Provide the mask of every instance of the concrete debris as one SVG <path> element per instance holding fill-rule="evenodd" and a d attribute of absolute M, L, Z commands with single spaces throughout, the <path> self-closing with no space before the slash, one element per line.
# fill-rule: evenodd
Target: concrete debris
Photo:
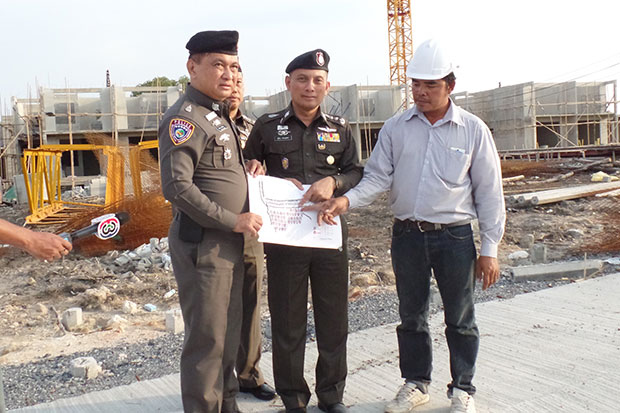
<path fill-rule="evenodd" d="M 373 272 L 365 272 L 355 275 L 351 280 L 351 284 L 354 286 L 358 286 L 363 287 L 373 285 L 378 285 L 377 275 Z"/>
<path fill-rule="evenodd" d="M 48 309 L 45 305 L 41 303 L 38 303 L 34 305 L 33 310 L 37 313 L 44 316 L 48 314 L 49 310 Z"/>
<path fill-rule="evenodd" d="M 170 310 L 166 312 L 165 319 L 166 331 L 171 332 L 174 334 L 178 334 L 184 331 L 184 323 L 181 310 L 179 308 L 174 310 Z"/>
<path fill-rule="evenodd" d="M 526 234 L 520 238 L 518 242 L 519 246 L 523 248 L 528 248 L 528 249 L 534 244 L 535 240 L 535 238 L 533 234 Z"/>
<path fill-rule="evenodd" d="M 149 242 L 142 245 L 132 251 L 125 251 L 121 252 L 117 251 L 109 252 L 106 256 L 108 261 L 113 263 L 112 272 L 126 274 L 130 271 L 147 273 L 155 271 L 162 270 L 167 272 L 172 271 L 172 266 L 169 251 L 168 241 L 167 238 L 157 239 L 159 238 L 151 238 Z"/>
<path fill-rule="evenodd" d="M 110 290 L 106 286 L 102 286 L 97 288 L 91 288 L 84 291 L 80 296 L 81 302 L 83 306 L 88 307 L 99 307 L 108 300 L 108 299 L 112 294 Z"/>
<path fill-rule="evenodd" d="M 92 379 L 96 378 L 102 370 L 101 366 L 97 362 L 93 357 L 80 357 L 71 361 L 71 374 L 74 376 L 79 378 Z"/>
<path fill-rule="evenodd" d="M 547 263 L 547 247 L 545 244 L 537 243 L 531 246 L 530 251 L 530 256 L 532 263 L 536 264 L 543 263 Z"/>
<path fill-rule="evenodd" d="M 509 269 L 513 282 L 535 281 L 547 281 L 565 278 L 584 278 L 599 272 L 603 266 L 603 261 L 599 260 L 588 260 L 584 261 L 574 261 L 514 267 Z"/>
<path fill-rule="evenodd" d="M 128 314 L 133 314 L 137 312 L 138 311 L 138 307 L 136 303 L 129 300 L 125 300 L 122 309 L 123 313 Z"/>
<path fill-rule="evenodd" d="M 123 325 L 123 324 L 128 323 L 126 319 L 117 314 L 113 316 L 105 323 L 103 330 L 121 329 Z"/>
<path fill-rule="evenodd" d="M 63 311 L 61 321 L 65 329 L 69 331 L 78 327 L 83 323 L 82 310 L 80 307 L 73 307 Z"/>
<path fill-rule="evenodd" d="M 515 261 L 524 260 L 529 258 L 529 253 L 526 251 L 520 250 L 512 253 L 508 255 L 509 259 L 514 262 Z"/>

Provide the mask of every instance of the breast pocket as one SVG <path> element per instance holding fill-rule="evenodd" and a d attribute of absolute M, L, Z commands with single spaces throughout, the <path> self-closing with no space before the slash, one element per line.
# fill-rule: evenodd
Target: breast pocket
<path fill-rule="evenodd" d="M 233 158 L 235 157 L 235 153 L 233 152 L 234 146 L 231 144 L 232 140 L 224 141 L 217 138 L 213 140 L 213 146 L 212 163 L 215 168 L 226 168 L 230 167 L 234 163 Z"/>
<path fill-rule="evenodd" d="M 438 167 L 437 172 L 441 179 L 450 184 L 455 185 L 460 185 L 465 181 L 470 167 L 471 155 L 465 152 L 465 150 L 457 147 L 449 147 L 444 149 L 441 163 Z"/>
<path fill-rule="evenodd" d="M 266 161 L 268 171 L 271 175 L 280 176 L 287 176 L 294 170 L 298 171 L 302 169 L 302 157 L 301 142 L 293 140 L 291 141 L 279 141 L 271 142 L 267 152 Z"/>
<path fill-rule="evenodd" d="M 344 151 L 344 145 L 340 142 L 317 142 L 315 155 L 316 163 L 316 168 L 318 173 L 330 173 L 337 172 L 339 168 L 341 156 Z"/>

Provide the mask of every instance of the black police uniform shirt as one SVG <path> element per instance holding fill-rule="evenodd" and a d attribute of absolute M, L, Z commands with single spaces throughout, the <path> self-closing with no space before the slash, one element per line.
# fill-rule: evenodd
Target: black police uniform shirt
<path fill-rule="evenodd" d="M 167 110 L 159 130 L 160 169 L 164 196 L 172 203 L 174 207 L 187 215 L 198 225 L 204 228 L 214 228 L 226 230 L 232 230 L 236 224 L 237 215 L 248 211 L 248 193 L 246 173 L 236 130 L 229 124 L 227 107 L 223 102 L 215 101 L 188 84 L 186 94 Z"/>
<path fill-rule="evenodd" d="M 296 117 L 291 104 L 285 109 L 279 112 L 263 115 L 255 123 L 244 150 L 246 158 L 265 162 L 268 175 L 283 178 L 295 178 L 303 184 L 311 184 L 327 176 L 333 176 L 336 180 L 335 196 L 341 195 L 358 183 L 362 176 L 363 170 L 349 124 L 343 118 L 319 112 L 318 116 L 308 127 Z"/>

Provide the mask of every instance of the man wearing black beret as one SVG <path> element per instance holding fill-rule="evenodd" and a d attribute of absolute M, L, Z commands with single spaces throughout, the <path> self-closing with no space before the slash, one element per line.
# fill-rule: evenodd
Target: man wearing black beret
<path fill-rule="evenodd" d="M 316 392 L 319 408 L 329 413 L 342 413 L 348 411 L 342 402 L 347 372 L 346 358 L 348 287 L 348 269 L 346 223 L 342 219 L 343 243 L 342 249 L 305 248 L 265 243 L 268 274 L 268 300 L 272 324 L 273 365 L 276 390 L 282 399 L 287 411 L 291 413 L 305 413 L 311 394 L 303 375 L 307 320 L 308 283 L 310 279 L 319 356 L 316 369 Z M 329 89 L 328 74 L 329 55 L 321 48 L 299 55 L 287 65 L 285 82 L 291 96 L 291 104 L 280 112 L 264 115 L 258 119 L 246 143 L 245 153 L 248 160 L 248 171 L 253 172 L 264 160 L 269 175 L 291 180 L 302 190 L 302 184 L 311 185 L 301 202 L 319 202 L 344 193 L 357 184 L 363 174 L 351 129 L 345 119 L 324 113 L 320 106 Z"/>
<path fill-rule="evenodd" d="M 185 325 L 185 337 L 181 359 L 181 389 L 184 412 L 232 413 L 239 412 L 235 397 L 238 391 L 238 383 L 234 373 L 235 361 L 239 344 L 241 320 L 241 289 L 243 281 L 243 232 L 255 237 L 262 224 L 261 217 L 248 212 L 247 180 L 237 130 L 230 123 L 227 103 L 223 101 L 231 95 L 236 84 L 238 68 L 237 51 L 238 32 L 234 31 L 206 31 L 195 34 L 188 42 L 189 58 L 186 65 L 190 78 L 186 93 L 166 112 L 159 129 L 160 169 L 163 194 L 172 204 L 174 216 L 169 233 L 170 253 Z"/>

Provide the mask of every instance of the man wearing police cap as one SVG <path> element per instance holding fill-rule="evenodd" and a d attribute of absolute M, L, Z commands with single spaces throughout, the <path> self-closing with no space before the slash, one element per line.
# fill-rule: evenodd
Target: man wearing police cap
<path fill-rule="evenodd" d="M 348 275 L 346 224 L 343 219 L 343 247 L 339 250 L 316 248 L 304 248 L 271 244 L 265 244 L 268 274 L 268 300 L 272 323 L 273 364 L 276 389 L 288 412 L 304 413 L 311 394 L 303 375 L 307 319 L 308 279 L 311 286 L 319 356 L 316 369 L 316 392 L 321 409 L 330 413 L 347 412 L 342 402 L 347 368 L 346 362 Z M 285 82 L 291 96 L 291 104 L 280 112 L 264 115 L 258 119 L 247 141 L 245 153 L 249 160 L 248 169 L 252 173 L 264 160 L 269 175 L 291 180 L 302 190 L 302 184 L 312 184 L 301 201 L 319 202 L 344 193 L 358 183 L 363 173 L 349 124 L 342 118 L 324 113 L 320 106 L 329 89 L 328 74 L 329 55 L 321 48 L 303 54 L 292 60 L 286 69 Z"/>
<path fill-rule="evenodd" d="M 190 55 L 186 65 L 190 78 L 186 93 L 166 112 L 159 130 L 160 165 L 163 194 L 173 205 L 174 218 L 169 231 L 169 245 L 174 274 L 178 284 L 179 298 L 185 324 L 185 337 L 181 360 L 181 387 L 184 412 L 238 412 L 235 400 L 238 385 L 234 372 L 241 322 L 241 288 L 243 280 L 243 233 L 256 235 L 262 224 L 260 216 L 248 212 L 247 180 L 237 131 L 230 125 L 227 106 L 223 101 L 231 94 L 235 86 L 238 67 L 237 54 L 238 33 L 234 31 L 206 31 L 195 34 L 186 45 Z"/>

